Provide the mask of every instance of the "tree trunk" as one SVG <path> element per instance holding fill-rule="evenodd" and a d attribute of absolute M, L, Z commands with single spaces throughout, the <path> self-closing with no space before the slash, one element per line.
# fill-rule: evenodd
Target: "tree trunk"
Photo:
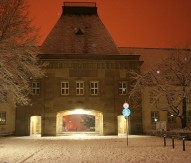
<path fill-rule="evenodd" d="M 183 97 L 182 102 L 182 119 L 181 117 L 182 128 L 186 128 L 187 126 L 186 112 L 187 108 L 186 97 Z"/>

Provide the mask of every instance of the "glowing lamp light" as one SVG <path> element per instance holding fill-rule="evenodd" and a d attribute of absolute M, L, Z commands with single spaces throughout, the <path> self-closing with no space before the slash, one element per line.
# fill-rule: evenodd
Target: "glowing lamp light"
<path fill-rule="evenodd" d="M 153 120 L 156 122 L 159 120 L 156 118 Z"/>
<path fill-rule="evenodd" d="M 82 109 L 75 109 L 73 112 L 73 114 L 84 114 L 86 112 Z"/>

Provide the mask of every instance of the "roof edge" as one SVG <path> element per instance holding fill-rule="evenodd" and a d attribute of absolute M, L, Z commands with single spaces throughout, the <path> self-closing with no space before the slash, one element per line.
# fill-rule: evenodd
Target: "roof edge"
<path fill-rule="evenodd" d="M 116 54 L 104 55 L 93 55 L 89 56 L 91 55 L 82 54 L 78 55 L 74 54 L 38 54 L 38 57 L 41 59 L 85 59 L 102 60 L 138 60 L 140 59 L 140 55 L 121 55 L 117 54 L 116 56 Z"/>
<path fill-rule="evenodd" d="M 174 47 L 170 48 L 160 48 L 150 47 L 152 48 L 148 47 L 128 47 L 122 46 L 118 46 L 118 50 L 119 49 L 125 48 L 123 49 L 127 48 L 125 49 L 145 49 L 158 50 L 180 50 L 191 51 L 191 48 L 172 48 Z"/>
<path fill-rule="evenodd" d="M 62 15 L 99 15 L 97 14 L 97 10 L 96 3 L 94 2 L 64 2 L 63 11 Z"/>

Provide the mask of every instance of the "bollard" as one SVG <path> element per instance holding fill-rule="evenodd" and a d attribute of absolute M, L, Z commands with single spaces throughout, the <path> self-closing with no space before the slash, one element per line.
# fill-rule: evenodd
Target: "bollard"
<path fill-rule="evenodd" d="M 164 146 L 166 146 L 166 135 L 164 133 Z"/>
<path fill-rule="evenodd" d="M 172 146 L 174 150 L 174 137 L 172 137 Z"/>
<path fill-rule="evenodd" d="M 185 137 L 183 137 L 183 151 L 185 151 Z"/>

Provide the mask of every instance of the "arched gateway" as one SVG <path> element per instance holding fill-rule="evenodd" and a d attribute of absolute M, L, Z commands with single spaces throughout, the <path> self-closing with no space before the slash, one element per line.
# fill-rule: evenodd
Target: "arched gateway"
<path fill-rule="evenodd" d="M 75 110 L 71 110 L 61 111 L 57 113 L 57 123 L 56 127 L 57 131 L 57 135 L 71 135 L 76 134 L 95 135 L 103 135 L 103 115 L 102 113 L 98 111 L 90 110 L 77 109 Z"/>

